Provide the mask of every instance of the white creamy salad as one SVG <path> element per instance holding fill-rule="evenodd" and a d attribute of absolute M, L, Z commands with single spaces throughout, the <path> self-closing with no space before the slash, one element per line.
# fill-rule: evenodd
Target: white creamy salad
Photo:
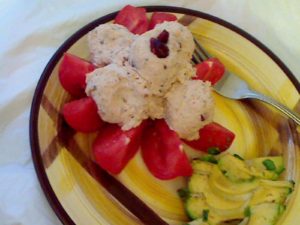
<path fill-rule="evenodd" d="M 180 137 L 189 140 L 193 140 L 199 138 L 198 130 L 212 121 L 214 106 L 210 83 L 192 79 L 196 73 L 191 63 L 191 58 L 195 47 L 192 34 L 186 27 L 176 22 L 164 22 L 153 29 L 141 35 L 134 35 L 121 25 L 113 24 L 100 25 L 88 34 L 88 44 L 91 55 L 91 59 L 94 64 L 100 67 L 87 75 L 87 81 L 86 93 L 93 98 L 97 105 L 99 114 L 104 121 L 111 123 L 118 123 L 124 131 L 137 126 L 145 119 L 165 119 L 171 129 L 177 132 Z M 152 49 L 157 47 L 168 52 L 161 51 L 157 53 Z M 156 38 L 162 40 L 164 47 Z"/>

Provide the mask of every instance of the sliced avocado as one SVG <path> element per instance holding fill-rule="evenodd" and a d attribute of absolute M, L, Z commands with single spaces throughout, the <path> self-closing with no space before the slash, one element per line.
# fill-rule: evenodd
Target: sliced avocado
<path fill-rule="evenodd" d="M 209 207 L 218 211 L 228 211 L 227 214 L 236 214 L 243 215 L 243 208 L 242 210 L 240 209 L 244 207 L 245 203 L 245 201 L 234 201 L 222 198 L 222 196 L 217 193 L 219 192 L 213 192 L 211 188 L 209 187 L 204 188 L 206 189 L 203 193 L 206 199 L 206 201 Z M 226 214 L 226 212 L 222 212 L 222 214 Z M 239 213 L 237 213 L 235 212 L 239 211 Z M 241 216 L 236 216 L 239 217 Z"/>
<path fill-rule="evenodd" d="M 252 179 L 248 181 L 240 182 L 238 183 L 231 180 L 222 173 L 217 166 L 212 169 L 212 172 L 209 178 L 209 184 L 210 186 L 214 186 L 215 189 L 229 195 L 241 195 L 249 193 L 255 189 L 256 188 L 257 188 L 259 183 L 257 179 Z"/>
<path fill-rule="evenodd" d="M 282 204 L 285 200 L 287 196 L 291 193 L 291 189 L 286 187 L 274 187 L 265 185 L 261 185 L 260 187 L 256 189 L 251 199 L 250 204 L 251 205 L 255 205 L 263 203 L 268 203 L 266 202 L 273 203 L 278 203 Z"/>
<path fill-rule="evenodd" d="M 260 182 L 261 185 L 265 185 L 273 187 L 283 187 L 295 189 L 294 188 L 295 183 L 293 182 L 284 180 L 276 181 L 261 179 Z"/>
<path fill-rule="evenodd" d="M 234 201 L 247 201 L 251 198 L 252 194 L 252 192 L 245 193 L 241 194 L 228 194 L 228 191 L 224 192 L 223 190 L 225 189 L 219 189 L 218 186 L 214 185 L 214 182 L 209 182 L 209 186 L 212 190 L 213 192 L 218 193 L 218 195 L 225 199 L 225 200 Z"/>
<path fill-rule="evenodd" d="M 252 175 L 263 179 L 276 180 L 278 179 L 280 174 L 284 171 L 285 167 L 284 166 L 283 157 L 281 156 L 272 156 L 268 157 L 262 157 L 249 160 L 246 161 L 247 165 L 248 165 Z"/>
<path fill-rule="evenodd" d="M 205 175 L 194 173 L 190 178 L 188 185 L 188 188 L 191 193 L 200 193 L 204 192 L 205 188 L 208 184 L 208 177 L 209 176 Z"/>
<path fill-rule="evenodd" d="M 269 157 L 264 157 L 256 158 L 249 160 L 246 161 L 247 164 L 261 170 L 266 170 L 264 169 L 275 170 L 273 171 L 280 174 L 281 173 L 282 173 L 285 167 L 284 166 L 284 161 L 282 156 L 267 156 Z M 268 167 L 268 160 L 273 162 L 273 165 L 276 167 L 273 169 L 272 167 L 274 166 L 272 166 L 269 168 Z"/>
<path fill-rule="evenodd" d="M 249 181 L 254 179 L 254 177 L 250 172 L 250 171 L 247 167 L 246 163 L 244 161 L 237 158 L 230 154 L 225 154 L 218 162 L 218 164 L 219 168 L 225 176 L 229 178 L 231 181 L 236 182 L 242 182 Z"/>
<path fill-rule="evenodd" d="M 282 205 L 275 203 L 265 203 L 257 205 L 251 207 L 250 210 L 251 210 L 251 214 L 249 220 L 248 225 L 275 225 L 276 222 L 281 213 L 282 209 Z"/>
<path fill-rule="evenodd" d="M 188 216 L 192 219 L 196 219 L 202 216 L 203 212 L 203 210 L 209 210 L 209 208 L 203 196 L 199 196 L 193 195 L 195 196 L 190 196 L 185 203 L 185 208 Z"/>
<path fill-rule="evenodd" d="M 204 161 L 203 161 L 199 159 L 196 159 L 192 161 L 192 166 L 194 173 L 202 174 L 207 175 L 211 173 L 212 168 L 214 165 L 214 164 Z"/>

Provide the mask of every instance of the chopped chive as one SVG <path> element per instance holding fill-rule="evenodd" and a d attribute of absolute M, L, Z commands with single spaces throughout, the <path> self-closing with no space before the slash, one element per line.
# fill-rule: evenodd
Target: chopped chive
<path fill-rule="evenodd" d="M 245 218 L 246 217 L 250 217 L 251 215 L 251 210 L 249 206 L 245 208 L 244 213 Z"/>
<path fill-rule="evenodd" d="M 280 167 L 282 168 L 280 168 L 275 172 L 279 175 L 285 171 L 285 167 Z"/>
<path fill-rule="evenodd" d="M 186 188 L 180 188 L 182 189 L 178 189 L 177 192 L 180 198 L 184 200 L 185 200 L 189 197 L 190 193 L 188 189 Z"/>
<path fill-rule="evenodd" d="M 209 210 L 205 209 L 206 210 L 203 210 L 202 214 L 202 218 L 204 222 L 208 221 Z"/>
<path fill-rule="evenodd" d="M 237 154 L 233 154 L 233 156 L 241 160 L 244 160 L 241 156 Z"/>
<path fill-rule="evenodd" d="M 218 162 L 214 157 L 215 156 L 210 155 L 206 155 L 202 157 L 201 160 L 204 161 L 209 162 L 215 164 L 219 163 Z"/>
<path fill-rule="evenodd" d="M 221 154 L 219 153 L 221 152 L 220 149 L 217 147 L 212 147 L 207 150 L 208 154 L 215 155 Z"/>
<path fill-rule="evenodd" d="M 288 188 L 288 194 L 291 194 L 293 192 L 293 188 Z"/>
<path fill-rule="evenodd" d="M 278 212 L 279 210 L 279 215 L 280 215 L 286 210 L 286 206 L 284 205 L 279 205 L 279 209 Z"/>
<path fill-rule="evenodd" d="M 273 161 L 269 159 L 267 159 L 262 162 L 266 169 L 271 171 L 275 171 L 276 169 L 276 167 Z"/>
<path fill-rule="evenodd" d="M 221 170 L 221 171 L 225 176 L 227 172 L 226 170 Z"/>

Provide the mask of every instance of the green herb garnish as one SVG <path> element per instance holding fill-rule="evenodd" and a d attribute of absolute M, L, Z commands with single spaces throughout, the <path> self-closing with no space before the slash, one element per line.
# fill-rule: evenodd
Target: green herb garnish
<path fill-rule="evenodd" d="M 275 172 L 279 175 L 285 171 L 285 167 L 282 167 Z"/>
<path fill-rule="evenodd" d="M 273 161 L 269 159 L 267 159 L 262 162 L 266 169 L 270 171 L 275 171 L 276 169 L 276 167 Z"/>
<path fill-rule="evenodd" d="M 219 153 L 221 152 L 220 149 L 217 147 L 212 147 L 207 150 L 208 154 L 215 155 L 221 154 Z"/>
<path fill-rule="evenodd" d="M 180 188 L 182 189 L 178 189 L 177 192 L 180 198 L 184 200 L 186 200 L 190 195 L 190 193 L 188 189 L 186 188 Z"/>
<path fill-rule="evenodd" d="M 286 210 L 286 206 L 284 205 L 279 205 L 279 215 L 280 215 Z"/>
<path fill-rule="evenodd" d="M 237 154 L 233 154 L 234 157 L 240 159 L 240 160 L 244 160 L 241 156 Z"/>
<path fill-rule="evenodd" d="M 245 218 L 246 217 L 250 217 L 251 215 L 251 210 L 249 206 L 245 208 L 244 213 Z"/>
<path fill-rule="evenodd" d="M 210 211 L 206 209 L 204 210 L 203 210 L 202 214 L 202 218 L 204 222 L 208 221 L 209 212 Z"/>
<path fill-rule="evenodd" d="M 202 159 L 200 160 L 208 162 L 215 164 L 219 163 L 218 162 L 213 155 L 206 155 L 200 158 Z"/>

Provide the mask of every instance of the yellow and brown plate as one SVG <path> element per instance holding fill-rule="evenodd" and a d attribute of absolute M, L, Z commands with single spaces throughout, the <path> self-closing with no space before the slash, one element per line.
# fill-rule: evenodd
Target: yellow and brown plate
<path fill-rule="evenodd" d="M 177 193 L 177 189 L 185 185 L 184 177 L 169 181 L 158 180 L 149 173 L 143 162 L 139 152 L 120 175 L 112 176 L 96 165 L 90 152 L 90 146 L 96 134 L 89 134 L 75 133 L 64 122 L 60 113 L 61 106 L 71 98 L 62 88 L 58 79 L 58 66 L 64 52 L 68 52 L 87 59 L 89 57 L 86 38 L 87 33 L 100 24 L 110 22 L 116 17 L 116 12 L 95 20 L 82 28 L 68 39 L 56 52 L 46 67 L 37 86 L 32 104 L 30 123 L 30 136 L 32 155 L 39 181 L 50 204 L 63 224 L 94 225 L 129 225 L 142 224 L 151 225 L 184 224 L 187 220 L 182 203 Z M 252 88 L 276 99 L 294 110 L 299 109 L 300 86 L 297 80 L 287 68 L 273 53 L 257 40 L 245 32 L 231 24 L 213 16 L 197 11 L 181 8 L 161 6 L 146 7 L 149 15 L 154 11 L 161 11 L 174 13 L 178 18 L 179 22 L 187 26 L 209 52 L 219 58 L 229 70 L 238 74 L 249 83 Z M 299 135 L 295 124 L 281 116 L 275 111 L 262 103 L 254 101 L 237 101 L 226 99 L 215 94 L 216 111 L 214 120 L 228 128 L 236 134 L 236 138 L 229 150 L 246 158 L 250 158 L 265 155 L 274 155 L 283 154 L 286 166 L 284 179 L 292 179 L 296 181 L 296 188 L 289 201 L 287 209 L 277 224 L 286 225 L 293 225 L 298 223 L 298 213 L 300 209 L 300 197 L 298 184 L 300 167 L 299 152 Z"/>

